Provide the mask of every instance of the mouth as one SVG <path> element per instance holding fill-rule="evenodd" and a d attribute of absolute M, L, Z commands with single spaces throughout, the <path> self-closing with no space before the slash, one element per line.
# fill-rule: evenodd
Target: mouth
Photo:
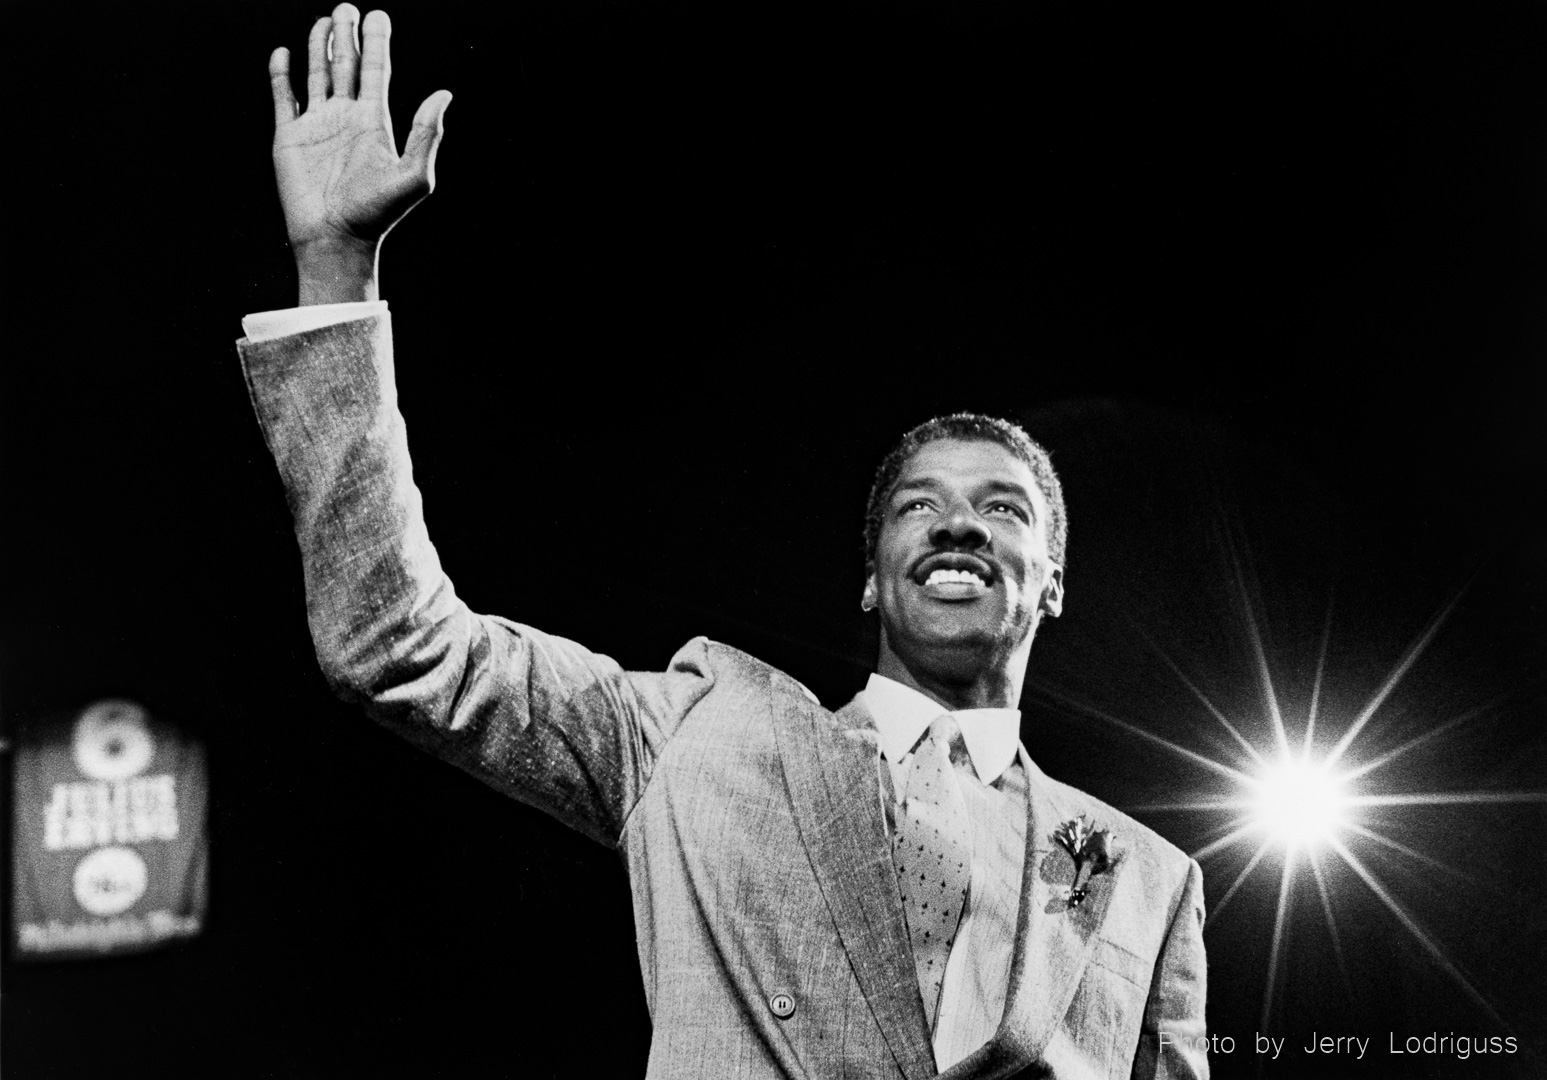
<path fill-rule="evenodd" d="M 976 599 L 988 593 L 997 579 L 994 569 L 988 562 L 978 557 L 961 553 L 939 553 L 923 559 L 915 569 L 912 576 L 915 583 L 921 586 L 928 597 L 946 601 L 960 601 Z"/>

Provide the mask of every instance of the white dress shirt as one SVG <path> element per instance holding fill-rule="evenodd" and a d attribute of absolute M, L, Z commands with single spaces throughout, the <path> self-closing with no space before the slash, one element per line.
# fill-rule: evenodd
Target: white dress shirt
<path fill-rule="evenodd" d="M 383 300 L 305 306 L 255 313 L 243 316 L 242 325 L 245 334 L 253 343 L 322 328 L 331 325 L 386 314 L 388 310 L 387 302 Z"/>
<path fill-rule="evenodd" d="M 917 690 L 873 673 L 862 696 L 879 732 L 882 756 L 890 772 L 892 806 L 903 798 L 914 751 L 935 719 L 948 710 L 957 721 L 972 768 L 953 770 L 961 786 L 972 829 L 973 856 L 969 895 L 946 967 L 933 1043 L 937 1068 L 945 1070 L 978 1049 L 994 1035 L 1002 1019 L 1018 922 L 1027 815 L 1026 772 L 1018 760 L 1020 713 L 1014 709 L 947 710 Z"/>

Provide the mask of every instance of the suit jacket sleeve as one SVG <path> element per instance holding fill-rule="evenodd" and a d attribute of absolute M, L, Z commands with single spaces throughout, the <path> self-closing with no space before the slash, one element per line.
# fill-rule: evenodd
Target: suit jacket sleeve
<path fill-rule="evenodd" d="M 613 846 L 648 780 L 654 761 L 682 715 L 709 689 L 713 678 L 702 639 L 681 649 L 664 675 L 626 674 L 612 660 L 556 637 L 498 618 L 475 614 L 457 597 L 428 538 L 396 398 L 389 316 L 381 315 L 263 342 L 238 341 L 252 402 L 285 487 L 304 566 L 308 615 L 312 637 L 325 676 L 339 697 L 362 704 L 376 719 L 510 795 L 546 811 L 597 840 Z"/>
<path fill-rule="evenodd" d="M 1206 964 L 1203 936 L 1204 906 L 1201 869 L 1196 861 L 1192 861 L 1157 962 L 1146 1006 L 1138 1049 L 1132 1071 L 1134 1080 L 1171 1077 L 1206 1080 L 1209 1072 L 1205 1049 L 1207 1037 L 1205 1020 Z"/>

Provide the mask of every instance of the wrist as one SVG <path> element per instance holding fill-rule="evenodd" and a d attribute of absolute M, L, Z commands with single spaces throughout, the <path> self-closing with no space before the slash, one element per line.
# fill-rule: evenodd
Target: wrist
<path fill-rule="evenodd" d="M 299 302 L 300 306 L 379 300 L 377 281 L 378 244 L 355 241 L 333 240 L 318 240 L 296 246 L 295 255 L 299 281 Z"/>

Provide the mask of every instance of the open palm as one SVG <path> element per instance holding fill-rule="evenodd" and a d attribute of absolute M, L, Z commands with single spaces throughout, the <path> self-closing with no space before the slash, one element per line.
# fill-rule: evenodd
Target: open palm
<path fill-rule="evenodd" d="M 299 258 L 314 245 L 340 245 L 372 251 L 389 229 L 434 188 L 434 158 L 441 137 L 443 113 L 452 96 L 444 90 L 432 95 L 419 107 L 402 156 L 397 153 L 387 102 L 390 21 L 384 12 L 372 11 L 363 23 L 364 49 L 357 48 L 358 10 L 351 4 L 340 4 L 331 18 L 320 19 L 313 27 L 308 44 L 307 108 L 300 113 L 291 88 L 288 50 L 276 49 L 269 62 L 276 121 L 273 155 L 279 191 L 291 243 Z"/>

